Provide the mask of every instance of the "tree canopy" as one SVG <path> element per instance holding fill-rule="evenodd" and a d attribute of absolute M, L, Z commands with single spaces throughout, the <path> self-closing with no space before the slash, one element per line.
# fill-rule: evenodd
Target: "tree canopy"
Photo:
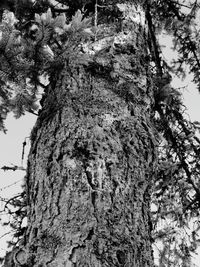
<path fill-rule="evenodd" d="M 138 9 L 131 9 L 132 1 L 118 0 L 76 0 L 34 0 L 10 0 L 0 2 L 0 129 L 6 133 L 4 123 L 9 112 L 13 112 L 17 118 L 28 112 L 39 113 L 44 103 L 45 96 L 48 92 L 48 86 L 43 83 L 44 78 L 50 82 L 62 68 L 67 66 L 68 71 L 76 65 L 81 63 L 86 69 L 109 72 L 113 78 L 121 76 L 119 66 L 125 58 L 121 59 L 108 69 L 102 70 L 100 64 L 96 61 L 94 53 L 85 53 L 87 48 L 108 35 L 106 25 L 117 25 L 119 31 L 127 28 L 134 34 L 132 25 L 136 23 L 141 26 L 141 32 L 146 40 L 146 49 L 149 57 L 141 59 L 150 67 L 151 71 L 149 82 L 154 85 L 154 105 L 152 109 L 152 116 L 158 133 L 157 137 L 159 145 L 159 159 L 156 184 L 152 192 L 152 219 L 153 239 L 162 242 L 160 253 L 160 266 L 179 266 L 190 266 L 191 253 L 196 251 L 200 240 L 198 233 L 200 226 L 199 216 L 200 198 L 200 184 L 199 180 L 200 170 L 200 141 L 198 134 L 200 127 L 200 122 L 189 122 L 184 115 L 185 108 L 182 102 L 180 89 L 172 88 L 170 83 L 174 74 L 184 78 L 187 74 L 184 70 L 186 64 L 194 78 L 198 90 L 200 91 L 200 51 L 199 42 L 200 38 L 198 20 L 200 4 L 198 0 L 192 1 L 169 0 L 165 1 L 157 0 L 135 1 L 138 5 Z M 18 207 L 14 213 L 12 225 L 16 230 L 16 242 L 20 241 L 24 229 L 21 229 L 19 217 L 24 218 L 25 214 L 24 192 L 6 203 L 6 209 L 10 213 L 10 205 Z M 174 49 L 178 54 L 178 59 L 170 64 L 163 59 L 161 46 L 158 41 L 158 35 L 164 31 L 173 39 Z M 114 35 L 105 44 L 104 51 L 100 50 L 99 53 L 110 54 L 118 48 L 113 45 Z M 140 6 L 144 13 L 144 22 L 135 22 L 134 12 L 140 12 Z M 131 49 L 132 53 L 140 53 L 133 43 Z M 38 91 L 43 88 L 43 96 L 40 100 Z M 163 222 L 164 227 L 158 227 Z"/>

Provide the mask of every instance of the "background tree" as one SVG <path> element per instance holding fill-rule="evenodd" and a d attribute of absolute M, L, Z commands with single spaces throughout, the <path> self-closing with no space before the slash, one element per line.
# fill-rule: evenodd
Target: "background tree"
<path fill-rule="evenodd" d="M 13 199 L 10 203 L 19 207 L 18 213 L 28 218 L 27 228 L 22 230 L 17 223 L 13 224 L 17 231 L 15 249 L 5 258 L 4 266 L 14 266 L 18 264 L 25 266 L 123 266 L 154 266 L 151 245 L 153 239 L 162 238 L 165 244 L 161 253 L 160 265 L 165 266 L 181 264 L 185 266 L 190 264 L 190 252 L 195 250 L 198 243 L 197 231 L 199 226 L 190 234 L 189 243 L 185 238 L 175 240 L 176 228 L 159 229 L 155 224 L 165 217 L 182 229 L 192 220 L 197 220 L 199 203 L 199 139 L 194 135 L 200 124 L 187 122 L 184 118 L 180 92 L 170 86 L 171 74 L 175 72 L 183 74 L 182 65 L 186 62 L 194 74 L 195 83 L 199 84 L 198 63 L 198 47 L 193 38 L 198 39 L 198 30 L 195 26 L 195 16 L 199 7 L 197 1 L 188 6 L 189 13 L 182 12 L 182 4 L 177 1 L 129 1 L 60 1 L 42 1 L 26 2 L 18 0 L 2 4 L 2 22 L 0 26 L 0 40 L 1 58 L 0 69 L 1 91 L 1 127 L 5 132 L 4 121 L 8 112 L 13 110 L 17 118 L 27 111 L 38 113 L 38 120 L 31 134 L 31 148 L 23 193 L 17 199 Z M 161 56 L 161 51 L 156 36 L 163 28 L 173 35 L 175 46 L 181 58 L 172 67 L 167 65 Z M 44 89 L 43 96 L 38 107 L 37 98 L 39 86 Z M 156 208 L 151 217 L 150 212 L 150 199 Z M 49 81 L 48 85 L 42 84 L 42 77 L 46 77 Z M 15 216 L 13 221 L 20 222 L 20 216 Z"/>

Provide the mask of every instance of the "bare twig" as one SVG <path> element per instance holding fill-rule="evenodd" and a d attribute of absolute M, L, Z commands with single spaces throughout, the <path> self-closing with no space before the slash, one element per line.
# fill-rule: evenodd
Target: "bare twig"
<path fill-rule="evenodd" d="M 1 169 L 5 171 L 9 171 L 10 170 L 14 171 L 19 170 L 26 171 L 26 169 L 24 167 L 15 165 L 13 167 L 9 166 L 3 166 Z"/>
<path fill-rule="evenodd" d="M 4 190 L 20 182 L 21 181 L 23 180 L 21 179 L 17 181 L 4 187 L 0 188 L 0 191 Z M 2 201 L 2 198 L 1 199 Z M 5 199 L 4 198 L 4 200 L 5 200 Z"/>

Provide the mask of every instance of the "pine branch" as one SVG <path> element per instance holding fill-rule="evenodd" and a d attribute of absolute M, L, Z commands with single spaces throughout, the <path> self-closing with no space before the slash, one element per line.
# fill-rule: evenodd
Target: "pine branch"
<path fill-rule="evenodd" d="M 170 127 L 165 115 L 162 110 L 160 107 L 158 111 L 161 117 L 162 122 L 166 130 L 164 131 L 167 132 L 169 136 L 169 140 L 172 144 L 172 147 L 176 153 L 178 157 L 181 164 L 181 166 L 185 172 L 187 179 L 188 183 L 190 183 L 195 191 L 198 198 L 200 199 L 200 190 L 195 184 L 192 179 L 192 174 L 190 170 L 189 169 L 188 163 L 187 163 L 184 155 L 179 150 L 179 145 L 176 140 Z"/>

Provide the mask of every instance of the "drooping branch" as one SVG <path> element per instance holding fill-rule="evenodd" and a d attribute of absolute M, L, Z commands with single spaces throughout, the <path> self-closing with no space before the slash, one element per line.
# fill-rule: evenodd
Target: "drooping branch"
<path fill-rule="evenodd" d="M 163 124 L 169 140 L 168 141 L 172 143 L 172 147 L 175 152 L 177 155 L 181 165 L 186 175 L 188 183 L 191 184 L 196 193 L 197 198 L 200 199 L 200 191 L 198 187 L 195 184 L 192 178 L 192 174 L 186 161 L 186 157 L 183 153 L 183 151 L 179 151 L 179 148 L 180 146 L 177 141 L 170 126 L 169 127 L 169 123 L 161 107 L 158 111 L 159 113 L 162 121 L 162 125 Z"/>

